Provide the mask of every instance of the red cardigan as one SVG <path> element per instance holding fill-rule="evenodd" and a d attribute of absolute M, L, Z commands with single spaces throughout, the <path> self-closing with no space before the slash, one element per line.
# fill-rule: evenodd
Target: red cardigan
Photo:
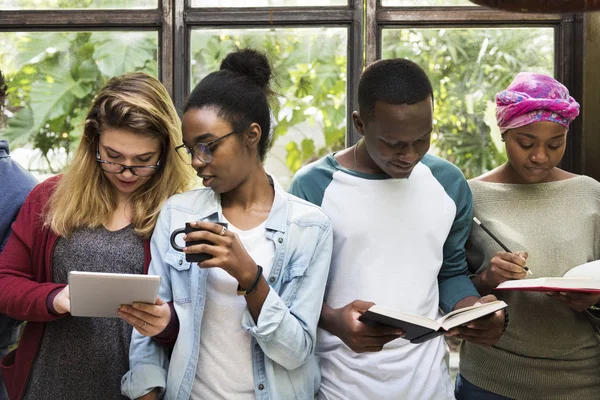
<path fill-rule="evenodd" d="M 67 285 L 52 283 L 52 261 L 53 251 L 58 238 L 48 227 L 44 227 L 42 215 L 45 206 L 61 177 L 53 177 L 36 186 L 28 196 L 12 227 L 12 233 L 0 257 L 0 313 L 19 320 L 28 321 L 17 349 L 6 355 L 0 362 L 0 368 L 10 399 L 19 399 L 23 397 L 31 369 L 39 348 L 45 327 L 45 323 L 62 317 L 49 312 L 46 302 L 48 296 L 56 289 Z M 144 272 L 147 273 L 150 262 L 150 251 L 149 240 L 144 240 L 145 258 Z"/>

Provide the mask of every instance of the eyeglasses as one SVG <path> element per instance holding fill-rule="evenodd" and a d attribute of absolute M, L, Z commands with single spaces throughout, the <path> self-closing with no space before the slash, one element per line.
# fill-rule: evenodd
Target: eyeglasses
<path fill-rule="evenodd" d="M 182 161 L 188 165 L 191 165 L 193 160 L 193 154 L 202 162 L 206 164 L 211 163 L 214 159 L 212 152 L 212 148 L 214 148 L 215 144 L 220 141 L 237 132 L 235 130 L 227 134 L 210 142 L 206 143 L 197 143 L 190 148 L 184 144 L 181 145 L 175 148 L 178 154 Z"/>
<path fill-rule="evenodd" d="M 160 165 L 160 161 L 155 165 L 148 165 L 138 166 L 140 165 L 129 166 L 118 163 L 107 161 L 100 158 L 99 148 L 97 150 L 96 157 L 96 161 L 99 163 L 102 170 L 108 173 L 115 174 L 121 174 L 126 170 L 130 170 L 132 174 L 141 177 L 146 177 L 151 176 L 156 173 Z"/>

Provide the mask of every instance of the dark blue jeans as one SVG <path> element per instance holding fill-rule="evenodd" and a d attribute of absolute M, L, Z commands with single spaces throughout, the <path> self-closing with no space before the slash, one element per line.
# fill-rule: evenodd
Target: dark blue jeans
<path fill-rule="evenodd" d="M 459 374 L 457 377 L 455 387 L 455 396 L 457 400 L 513 400 L 508 397 L 503 396 L 486 390 L 475 385 L 471 383 Z"/>

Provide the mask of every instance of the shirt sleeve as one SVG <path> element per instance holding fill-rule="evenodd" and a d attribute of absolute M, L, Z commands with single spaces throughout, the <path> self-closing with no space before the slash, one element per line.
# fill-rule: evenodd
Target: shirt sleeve
<path fill-rule="evenodd" d="M 12 232 L 5 247 L 0 255 L 0 313 L 15 319 L 26 321 L 45 322 L 54 320 L 63 317 L 52 313 L 47 307 L 47 298 L 54 292 L 61 289 L 67 285 L 48 282 L 38 282 L 35 277 L 41 274 L 34 269 L 41 265 L 46 265 L 35 258 L 47 256 L 44 248 L 40 250 L 40 246 L 46 246 L 46 242 L 40 239 L 44 235 L 43 231 L 48 228 L 43 225 L 42 213 L 47 199 L 47 193 L 51 184 L 44 183 L 37 186 L 27 198 L 12 226 Z"/>
<path fill-rule="evenodd" d="M 132 334 L 129 355 L 129 362 L 130 370 L 122 377 L 121 384 L 122 394 L 132 399 L 142 397 L 156 388 L 159 388 L 159 398 L 163 395 L 166 386 L 169 361 L 167 348 L 163 347 L 159 342 L 153 338 L 144 336 L 134 329 Z M 152 259 L 148 273 L 150 275 L 159 275 L 161 279 L 159 297 L 168 304 L 173 300 L 170 277 L 168 272 L 169 268 L 164 261 L 169 241 L 166 237 L 169 233 L 169 215 L 168 202 L 161 211 L 150 243 Z M 177 317 L 172 314 L 172 321 Z"/>
<path fill-rule="evenodd" d="M 327 222 L 321 230 L 320 235 L 315 235 L 314 231 L 305 229 L 302 236 L 297 238 L 299 243 L 314 243 L 308 265 L 287 265 L 282 273 L 284 282 L 280 294 L 271 288 L 262 308 L 256 324 L 247 308 L 242 316 L 242 325 L 255 339 L 267 357 L 289 370 L 296 369 L 306 362 L 314 353 L 316 342 L 316 332 L 324 295 L 333 247 L 333 235 L 331 225 L 327 217 Z M 310 251 L 304 244 L 300 249 L 303 253 Z M 307 239 L 312 236 L 312 240 Z"/>
<path fill-rule="evenodd" d="M 305 166 L 296 173 L 290 185 L 289 193 L 318 206 L 322 205 L 326 190 L 332 181 L 335 170 L 329 163 L 327 157 Z"/>
<path fill-rule="evenodd" d="M 163 331 L 154 337 L 157 342 L 163 346 L 168 347 L 173 347 L 178 336 L 179 330 L 179 320 L 172 301 L 167 303 L 169 306 L 171 314 L 170 320 L 167 326 Z"/>
<path fill-rule="evenodd" d="M 438 276 L 438 280 L 440 296 L 440 306 L 445 313 L 452 311 L 458 302 L 463 299 L 470 296 L 481 297 L 467 275 L 467 267 L 465 245 L 471 229 L 472 223 L 472 195 L 470 189 L 466 180 L 463 178 L 453 186 L 457 188 L 449 193 L 455 202 L 456 206 L 456 215 L 448 236 L 444 244 L 443 251 L 443 263 Z"/>

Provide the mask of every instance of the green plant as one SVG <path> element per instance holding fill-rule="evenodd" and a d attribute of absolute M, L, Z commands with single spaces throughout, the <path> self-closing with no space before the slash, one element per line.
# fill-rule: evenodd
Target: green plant
<path fill-rule="evenodd" d="M 517 72 L 531 70 L 552 74 L 553 61 L 553 32 L 551 28 L 519 28 L 474 29 L 387 29 L 383 31 L 383 58 L 405 57 L 415 61 L 425 68 L 434 85 L 435 115 L 434 150 L 460 167 L 468 178 L 477 176 L 504 162 L 505 156 L 495 124 L 493 99 L 496 92 L 506 87 Z M 9 112 L 12 116 L 4 133 L 14 146 L 30 144 L 39 149 L 45 157 L 62 149 L 68 151 L 78 141 L 86 111 L 94 95 L 108 78 L 130 71 L 142 70 L 157 75 L 157 34 L 149 32 L 45 32 L 41 33 L 0 33 L 0 64 L 14 66 L 5 71 L 9 79 Z M 285 164 L 292 174 L 308 161 L 344 147 L 346 134 L 347 30 L 343 28 L 278 28 L 237 30 L 199 29 L 191 32 L 192 86 L 209 72 L 217 70 L 223 57 L 235 48 L 254 47 L 270 55 L 276 77 L 276 94 L 273 109 L 274 141 L 285 140 Z"/>

